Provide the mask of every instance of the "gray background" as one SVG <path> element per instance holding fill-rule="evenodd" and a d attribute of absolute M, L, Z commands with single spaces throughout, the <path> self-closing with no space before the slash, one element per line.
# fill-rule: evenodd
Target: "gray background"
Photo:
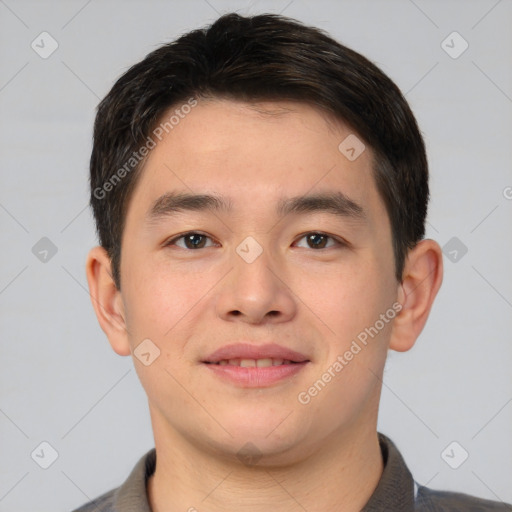
<path fill-rule="evenodd" d="M 236 9 L 241 13 L 279 12 L 322 28 L 377 63 L 401 87 L 415 112 L 427 143 L 432 176 L 428 234 L 443 246 L 455 236 L 445 254 L 445 279 L 426 328 L 410 353 L 391 353 L 385 374 L 379 428 L 397 442 L 417 482 L 436 488 L 448 488 L 512 503 L 512 382 L 511 375 L 512 285 L 510 259 L 512 252 L 512 30 L 512 4 L 510 0 L 440 1 L 222 1 L 26 1 L 0 0 L 0 163 L 1 167 L 0 218 L 3 243 L 0 258 L 1 357 L 0 436 L 1 442 L 0 511 L 29 512 L 69 510 L 121 483 L 141 455 L 154 446 L 146 400 L 130 359 L 115 355 L 97 324 L 88 296 L 84 267 L 87 250 L 96 243 L 88 202 L 87 176 L 95 107 L 121 73 L 151 50 L 187 31 L 213 21 L 221 13 Z M 470 454 L 458 469 L 451 469 L 440 454 L 454 440 Z M 469 43 L 469 48 L 455 59 L 440 44 L 455 30 Z M 46 30 L 60 45 L 46 60 L 30 47 L 33 40 L 48 51 L 52 42 L 38 36 Z M 38 448 L 46 440 L 58 453 L 58 459 L 46 470 L 37 465 L 51 460 L 50 450 Z M 44 255 L 45 241 L 33 248 L 42 237 L 50 239 L 58 251 Z M 462 50 L 462 40 L 448 39 L 452 54 Z M 452 465 L 461 456 L 459 447 L 450 453 Z"/>

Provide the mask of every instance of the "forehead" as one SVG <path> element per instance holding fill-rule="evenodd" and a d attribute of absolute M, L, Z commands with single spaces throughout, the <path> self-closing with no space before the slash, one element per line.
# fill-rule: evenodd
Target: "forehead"
<path fill-rule="evenodd" d="M 373 156 L 368 146 L 355 158 L 348 158 L 361 151 L 363 144 L 349 127 L 326 116 L 323 112 L 303 103 L 291 102 L 262 102 L 255 104 L 216 99 L 207 101 L 201 100 L 176 122 L 177 115 L 147 159 L 133 197 L 134 207 L 144 204 L 146 209 L 162 194 L 178 190 L 194 194 L 211 193 L 228 197 L 235 208 L 261 210 L 272 207 L 275 211 L 275 203 L 285 197 L 292 197 L 323 191 L 338 191 L 357 202 L 373 209 L 376 216 L 386 214 L 376 189 L 373 177 Z M 165 128 L 165 123 L 180 105 L 174 107 L 162 117 L 160 126 Z M 352 152 L 346 153 L 347 144 L 354 148 Z"/>

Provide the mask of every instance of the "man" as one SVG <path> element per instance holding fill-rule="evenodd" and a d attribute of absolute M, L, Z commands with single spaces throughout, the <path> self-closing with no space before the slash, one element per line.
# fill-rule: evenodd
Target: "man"
<path fill-rule="evenodd" d="M 428 170 L 423 141 L 413 115 L 397 87 L 373 64 L 316 29 L 273 14 L 245 18 L 229 13 L 205 29 L 193 31 L 149 54 L 120 78 L 98 108 L 91 161 L 91 200 L 101 245 L 89 252 L 87 275 L 96 315 L 114 350 L 121 355 L 131 355 L 148 400 L 156 448 L 144 456 L 122 486 L 83 506 L 79 511 L 309 511 L 511 510 L 507 505 L 458 494 L 433 491 L 416 484 L 392 441 L 376 431 L 382 376 L 387 350 L 409 351 L 422 330 L 442 281 L 442 254 L 438 243 L 423 238 L 428 199 Z"/>

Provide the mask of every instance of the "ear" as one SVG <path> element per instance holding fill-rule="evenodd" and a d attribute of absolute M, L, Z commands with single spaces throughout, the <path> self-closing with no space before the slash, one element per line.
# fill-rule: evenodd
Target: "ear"
<path fill-rule="evenodd" d="M 121 292 L 117 287 L 112 277 L 111 265 L 111 261 L 106 250 L 102 247 L 94 247 L 88 254 L 86 265 L 86 271 L 92 304 L 101 327 L 107 336 L 112 347 L 115 352 L 120 355 L 131 355 L 130 347 L 126 325 L 124 307 L 122 300 Z"/>
<path fill-rule="evenodd" d="M 412 347 L 423 329 L 428 317 L 434 300 L 441 285 L 443 276 L 443 260 L 441 248 L 435 241 L 428 239 L 419 242 L 414 248 L 409 251 L 404 268 L 403 278 L 398 291 L 398 301 L 403 307 L 394 320 L 389 348 L 396 351 L 407 351 Z"/>

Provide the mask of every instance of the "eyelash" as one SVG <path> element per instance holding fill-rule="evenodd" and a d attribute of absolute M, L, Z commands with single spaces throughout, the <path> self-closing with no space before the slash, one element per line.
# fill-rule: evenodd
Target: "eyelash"
<path fill-rule="evenodd" d="M 323 250 L 335 247 L 336 246 L 344 246 L 348 245 L 347 243 L 326 233 L 319 231 L 311 231 L 306 233 L 302 234 L 298 240 L 300 240 L 308 236 L 313 234 L 322 236 L 331 240 L 336 244 L 329 247 L 325 247 L 318 249 L 314 249 L 307 247 L 313 250 Z M 175 245 L 175 242 L 186 237 L 190 235 L 199 235 L 208 239 L 212 240 L 211 237 L 203 233 L 196 231 L 190 231 L 177 236 L 170 240 L 164 244 L 165 247 Z M 179 247 L 183 249 L 190 251 L 199 249 L 190 249 L 186 247 Z"/>

